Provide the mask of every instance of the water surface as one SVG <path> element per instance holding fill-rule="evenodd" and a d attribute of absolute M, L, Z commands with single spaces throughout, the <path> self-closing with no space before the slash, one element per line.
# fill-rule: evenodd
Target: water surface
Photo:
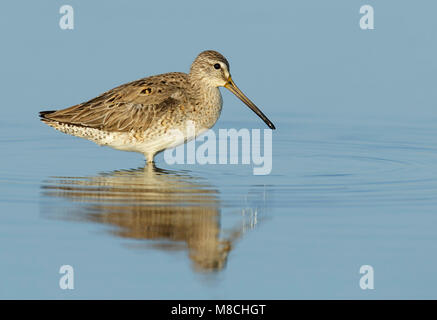
<path fill-rule="evenodd" d="M 28 10 L 19 9 L 20 0 L 2 11 L 2 38 L 5 44 L 1 57 L 2 116 L 0 120 L 0 298 L 75 298 L 215 299 L 370 298 L 436 298 L 437 240 L 437 122 L 435 81 L 437 48 L 435 41 L 435 5 L 400 6 L 394 1 L 375 4 L 376 29 L 368 33 L 358 28 L 360 1 L 323 2 L 317 1 L 274 2 L 267 8 L 263 2 L 251 2 L 250 6 L 232 3 L 218 7 L 214 4 L 155 4 L 152 8 L 140 1 L 130 1 L 128 5 L 108 1 L 105 7 L 85 1 L 76 1 L 76 28 L 69 33 L 58 28 L 58 4 L 28 2 Z M 38 110 L 65 107 L 88 99 L 119 84 L 148 75 L 169 71 L 185 71 L 198 51 L 213 48 L 228 56 L 234 80 L 279 128 L 273 132 L 273 165 L 271 175 L 253 176 L 253 165 L 167 165 L 159 155 L 155 168 L 145 168 L 142 155 L 113 150 L 57 132 L 38 121 Z M 264 128 L 264 123 L 228 92 L 223 91 L 224 111 L 215 128 Z M 59 267 L 68 264 L 75 268 L 75 290 L 59 289 Z M 371 265 L 375 272 L 375 290 L 361 290 L 359 283 L 361 265 Z M 229 23 L 223 24 L 223 16 L 229 16 Z M 152 28 L 159 21 L 161 29 Z M 19 22 L 25 20 L 34 27 Z"/>

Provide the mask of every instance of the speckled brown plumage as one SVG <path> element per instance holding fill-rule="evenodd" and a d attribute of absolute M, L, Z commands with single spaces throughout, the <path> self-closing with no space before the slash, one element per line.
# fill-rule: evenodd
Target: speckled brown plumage
<path fill-rule="evenodd" d="M 214 51 L 203 51 L 194 61 L 188 74 L 175 72 L 148 77 L 127 83 L 110 90 L 86 102 L 61 110 L 40 112 L 41 120 L 61 132 L 88 139 L 102 145 L 106 145 L 120 150 L 140 152 L 144 154 L 149 162 L 153 160 L 155 154 L 169 147 L 192 138 L 187 136 L 186 123 L 191 120 L 195 125 L 196 135 L 212 127 L 220 115 L 222 104 L 222 99 L 218 86 L 225 86 L 233 92 L 235 85 L 230 77 L 228 61 L 219 53 Z M 174 141 L 163 138 L 170 129 L 180 130 L 185 138 Z M 237 94 L 247 105 L 245 100 Z M 274 126 L 268 121 L 269 126 Z"/>
<path fill-rule="evenodd" d="M 112 132 L 127 132 L 131 130 L 139 130 L 143 131 L 150 127 L 154 120 L 159 119 L 168 112 L 175 110 L 188 102 L 187 98 L 184 94 L 184 87 L 182 86 L 186 81 L 187 75 L 182 73 L 168 73 L 137 80 L 120 86 L 110 90 L 91 100 L 68 108 L 50 113 L 44 115 L 43 120 L 55 121 Z"/>

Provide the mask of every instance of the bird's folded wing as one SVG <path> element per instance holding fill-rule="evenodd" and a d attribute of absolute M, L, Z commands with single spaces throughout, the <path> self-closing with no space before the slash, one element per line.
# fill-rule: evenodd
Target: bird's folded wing
<path fill-rule="evenodd" d="M 166 113 L 170 113 L 179 106 L 184 103 L 184 96 L 180 87 L 181 79 L 185 74 L 174 73 L 169 75 L 168 79 L 161 76 L 155 76 L 131 82 L 110 90 L 91 100 L 68 108 L 43 115 L 44 120 L 54 121 L 62 123 L 75 125 L 99 129 L 111 132 L 126 132 L 132 130 L 146 130 L 152 123 L 160 118 Z"/>

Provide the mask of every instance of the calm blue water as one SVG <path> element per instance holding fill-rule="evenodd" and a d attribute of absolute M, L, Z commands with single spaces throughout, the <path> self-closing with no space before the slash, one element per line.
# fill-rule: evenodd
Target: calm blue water
<path fill-rule="evenodd" d="M 396 298 L 436 298 L 437 240 L 437 94 L 436 85 L 437 57 L 435 4 L 406 1 L 334 1 L 303 1 L 222 3 L 184 2 L 147 4 L 141 1 L 105 2 L 74 1 L 75 30 L 63 31 L 58 26 L 60 1 L 43 2 L 19 1 L 2 5 L 0 12 L 2 113 L 0 120 L 0 298 L 72 299 L 77 298 L 205 299 Z M 187 71 L 192 59 L 203 49 L 216 49 L 228 57 L 235 82 L 270 118 L 278 128 L 273 134 L 273 170 L 269 176 L 253 176 L 251 165 L 167 165 L 159 155 L 156 171 L 145 170 L 143 156 L 100 147 L 90 142 L 62 134 L 38 122 L 37 111 L 74 105 L 124 82 L 166 71 Z M 264 128 L 265 124 L 228 92 L 223 91 L 224 111 L 215 128 Z M 375 9 L 375 30 L 365 32 L 359 28 L 359 7 L 371 3 Z M 60 265 L 73 265 L 75 290 L 59 289 Z M 359 285 L 361 265 L 373 266 L 375 290 L 362 290 Z"/>

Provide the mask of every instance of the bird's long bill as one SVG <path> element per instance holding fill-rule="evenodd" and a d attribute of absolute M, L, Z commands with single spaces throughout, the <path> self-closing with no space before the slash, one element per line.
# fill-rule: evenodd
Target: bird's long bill
<path fill-rule="evenodd" d="M 274 129 L 276 128 L 273 124 L 261 111 L 250 99 L 246 97 L 243 93 L 236 85 L 233 81 L 231 77 L 230 76 L 228 81 L 225 85 L 225 87 L 233 93 L 253 111 L 267 124 L 269 128 Z"/>

